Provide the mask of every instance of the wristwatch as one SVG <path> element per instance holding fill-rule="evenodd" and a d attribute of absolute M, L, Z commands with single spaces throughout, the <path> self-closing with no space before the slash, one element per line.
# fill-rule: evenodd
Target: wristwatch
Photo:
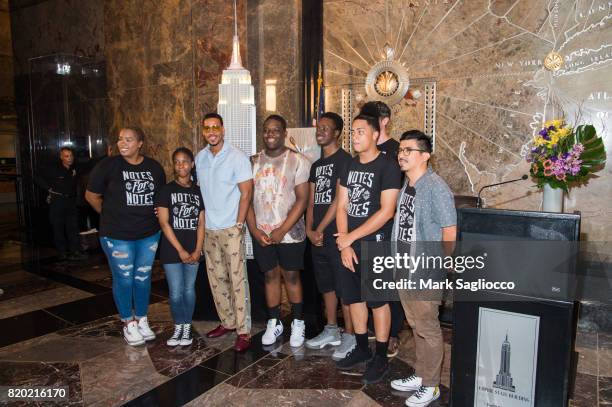
<path fill-rule="evenodd" d="M 244 226 L 244 223 L 242 222 L 237 222 L 236 225 L 240 230 L 242 230 Z"/>

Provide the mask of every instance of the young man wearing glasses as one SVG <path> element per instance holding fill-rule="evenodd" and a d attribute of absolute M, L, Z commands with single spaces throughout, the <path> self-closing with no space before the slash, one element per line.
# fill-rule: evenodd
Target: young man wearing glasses
<path fill-rule="evenodd" d="M 208 145 L 196 157 L 196 170 L 205 208 L 205 253 L 207 272 L 217 312 L 221 322 L 219 326 L 206 334 L 207 338 L 216 338 L 235 330 L 238 334 L 234 347 L 236 351 L 241 352 L 249 348 L 251 324 L 248 278 L 246 272 L 244 246 L 244 224 L 252 195 L 253 186 L 250 160 L 244 153 L 224 140 L 223 118 L 216 113 L 207 113 L 203 119 L 203 135 Z"/>
<path fill-rule="evenodd" d="M 392 235 L 392 239 L 405 247 L 416 242 L 429 246 L 427 242 L 443 242 L 443 250 L 451 254 L 456 238 L 456 213 L 453 194 L 443 179 L 438 176 L 428 165 L 432 150 L 431 140 L 419 130 L 409 130 L 401 136 L 398 154 L 398 162 L 405 175 L 405 181 L 397 202 L 397 207 Z M 440 301 L 409 298 L 400 294 L 407 320 L 414 333 L 416 348 L 415 373 L 408 377 L 391 381 L 391 388 L 401 391 L 416 391 L 413 395 L 406 400 L 406 406 L 423 407 L 428 405 L 440 396 L 439 388 L 441 368 L 443 357 L 443 339 L 438 317 Z"/>

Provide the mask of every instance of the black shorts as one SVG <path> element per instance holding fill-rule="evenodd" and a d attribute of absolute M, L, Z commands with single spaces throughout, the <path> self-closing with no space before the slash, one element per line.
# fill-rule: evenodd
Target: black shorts
<path fill-rule="evenodd" d="M 322 247 L 312 245 L 312 259 L 315 278 L 319 292 L 323 294 L 330 292 L 335 292 L 337 296 L 341 297 L 340 290 L 340 277 L 341 267 L 340 252 L 339 252 L 334 238 L 325 238 Z"/>
<path fill-rule="evenodd" d="M 359 240 L 358 242 L 354 242 L 352 246 L 359 261 L 359 264 L 354 264 L 355 272 L 353 272 L 344 266 L 340 259 L 340 283 L 342 288 L 341 295 L 342 303 L 345 305 L 349 305 L 355 303 L 365 302 L 369 308 L 378 308 L 388 303 L 387 301 L 366 301 L 362 295 L 362 267 L 364 272 L 367 272 L 366 279 L 369 277 L 375 278 L 372 272 L 372 265 L 364 264 L 361 258 L 361 243 Z"/>
<path fill-rule="evenodd" d="M 280 265 L 284 270 L 293 271 L 303 270 L 304 264 L 305 241 L 297 243 L 283 243 L 266 246 L 262 246 L 253 238 L 253 249 L 254 257 L 260 269 L 264 273 L 271 270 Z"/>

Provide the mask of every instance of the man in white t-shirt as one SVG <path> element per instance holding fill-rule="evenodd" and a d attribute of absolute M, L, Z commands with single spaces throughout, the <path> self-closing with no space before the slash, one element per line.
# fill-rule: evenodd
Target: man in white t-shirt
<path fill-rule="evenodd" d="M 287 148 L 284 143 L 287 133 L 287 125 L 285 119 L 277 115 L 271 115 L 264 121 L 263 130 L 264 150 L 252 157 L 254 186 L 253 201 L 247 217 L 248 226 L 253 238 L 253 252 L 261 272 L 265 273 L 265 291 L 269 317 L 266 331 L 262 338 L 262 345 L 272 345 L 283 332 L 283 326 L 280 320 L 281 276 L 285 284 L 288 298 L 292 306 L 292 318 L 290 345 L 297 348 L 304 343 L 305 326 L 302 315 L 303 295 L 299 272 L 303 267 L 306 234 L 303 214 L 307 205 L 309 190 L 308 182 L 310 163 L 304 156 Z"/>

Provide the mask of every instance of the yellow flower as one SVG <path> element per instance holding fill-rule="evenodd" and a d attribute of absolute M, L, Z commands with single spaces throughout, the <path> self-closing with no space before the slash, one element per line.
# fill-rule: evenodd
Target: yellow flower
<path fill-rule="evenodd" d="M 558 133 L 555 132 L 550 134 L 550 139 L 548 143 L 548 147 L 558 144 L 560 138 L 558 134 Z"/>
<path fill-rule="evenodd" d="M 543 138 L 544 137 L 538 136 L 537 136 L 535 137 L 533 142 L 536 147 L 541 147 L 539 146 L 545 145 L 549 142 Z"/>
<path fill-rule="evenodd" d="M 563 139 L 572 133 L 572 128 L 568 127 L 567 127 L 559 129 L 556 133 L 560 136 L 558 137 L 561 139 Z"/>
<path fill-rule="evenodd" d="M 564 124 L 564 119 L 553 119 L 555 120 L 550 120 L 545 122 L 544 127 L 547 128 L 551 126 L 553 126 L 557 129 L 561 128 Z"/>

